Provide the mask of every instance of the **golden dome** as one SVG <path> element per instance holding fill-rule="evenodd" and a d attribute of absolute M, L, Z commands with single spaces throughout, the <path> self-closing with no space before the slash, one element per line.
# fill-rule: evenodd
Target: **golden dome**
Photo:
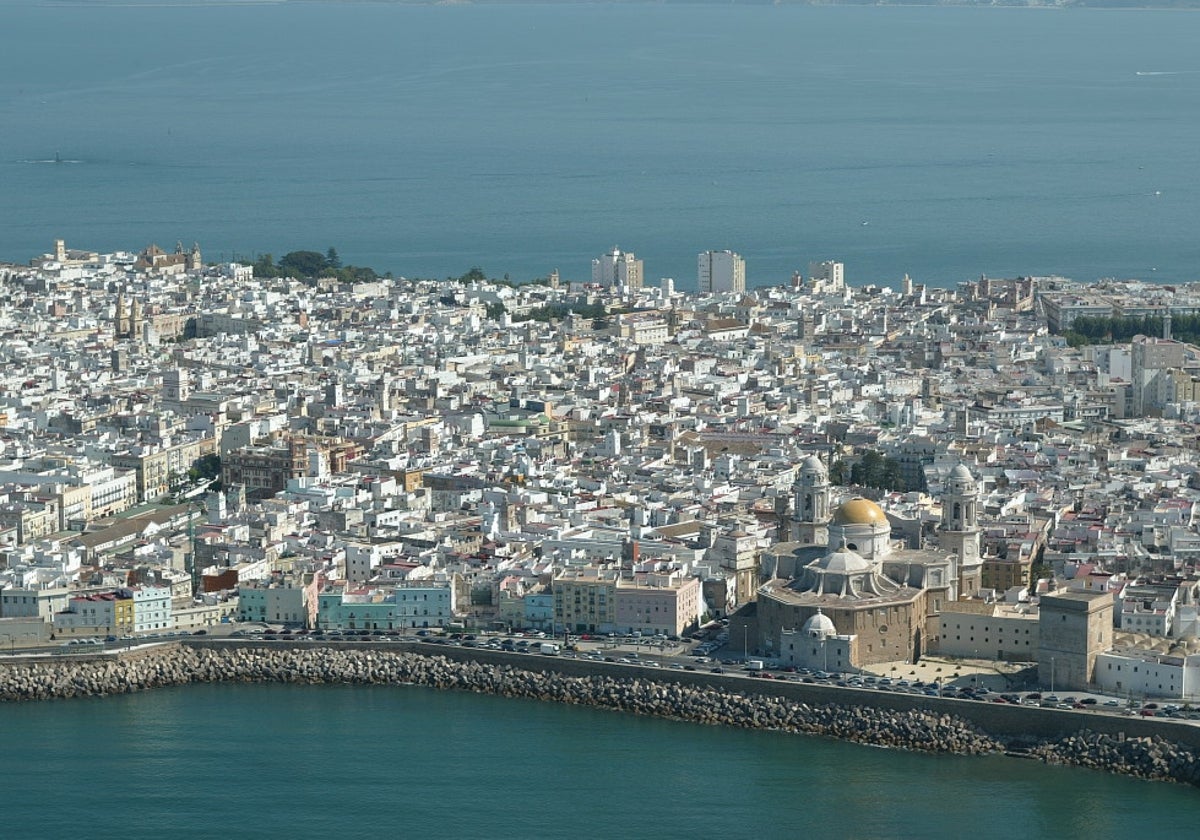
<path fill-rule="evenodd" d="M 888 524 L 887 516 L 880 507 L 874 502 L 861 497 L 854 497 L 841 504 L 835 512 L 832 521 L 835 525 L 867 525 Z"/>

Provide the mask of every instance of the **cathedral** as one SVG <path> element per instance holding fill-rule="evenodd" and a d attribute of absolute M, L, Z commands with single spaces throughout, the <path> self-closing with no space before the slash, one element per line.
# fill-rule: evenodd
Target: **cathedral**
<path fill-rule="evenodd" d="M 981 568 L 980 536 L 977 524 L 978 492 L 975 479 L 962 463 L 952 470 L 944 498 L 938 548 L 911 549 L 892 540 L 889 520 L 878 504 L 863 497 L 849 497 L 834 507 L 827 469 L 812 455 L 803 461 L 794 485 L 790 541 L 778 543 L 762 554 L 755 618 L 748 621 L 742 632 L 756 641 L 752 647 L 786 663 L 801 664 L 837 663 L 840 670 L 891 661 L 914 661 L 937 640 L 938 616 L 945 603 L 973 596 L 979 591 Z"/>
<path fill-rule="evenodd" d="M 177 242 L 174 253 L 170 254 L 164 251 L 155 244 L 150 245 L 139 254 L 134 264 L 135 270 L 144 271 L 154 271 L 170 274 L 176 274 L 200 269 L 204 266 L 201 253 L 198 243 L 194 243 L 190 251 L 185 251 L 182 242 Z"/>
<path fill-rule="evenodd" d="M 114 336 L 119 339 L 136 339 L 140 337 L 144 322 L 144 317 L 141 302 L 135 297 L 131 304 L 127 304 L 124 292 L 118 294 L 114 324 Z"/>

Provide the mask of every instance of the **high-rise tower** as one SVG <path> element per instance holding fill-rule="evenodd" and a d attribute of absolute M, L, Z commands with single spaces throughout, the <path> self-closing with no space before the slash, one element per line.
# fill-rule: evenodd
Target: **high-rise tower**
<path fill-rule="evenodd" d="M 698 257 L 698 266 L 697 285 L 700 293 L 745 292 L 745 261 L 741 256 L 730 250 L 701 252 Z"/>

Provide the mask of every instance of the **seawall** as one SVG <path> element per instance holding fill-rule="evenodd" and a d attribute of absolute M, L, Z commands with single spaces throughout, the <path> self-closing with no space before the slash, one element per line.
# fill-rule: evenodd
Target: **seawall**
<path fill-rule="evenodd" d="M 847 693 L 846 689 L 795 683 L 749 680 L 737 676 L 646 668 L 534 655 L 514 657 L 476 649 L 442 648 L 422 653 L 399 649 L 401 645 L 328 647 L 187 642 L 116 657 L 108 655 L 6 663 L 0 670 L 0 701 L 23 701 L 109 695 L 191 683 L 254 682 L 385 685 L 408 684 L 578 704 L 708 724 L 822 735 L 874 745 L 920 751 L 968 755 L 1012 751 L 1048 762 L 1071 764 L 1146 778 L 1200 784 L 1200 750 L 1148 728 L 1146 721 L 875 692 Z M 1025 727 L 1013 726 L 1012 713 L 1031 713 Z"/>

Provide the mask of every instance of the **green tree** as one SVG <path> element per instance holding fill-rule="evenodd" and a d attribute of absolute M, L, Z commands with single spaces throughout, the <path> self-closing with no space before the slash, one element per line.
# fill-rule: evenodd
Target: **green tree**
<path fill-rule="evenodd" d="M 310 278 L 323 274 L 327 270 L 326 259 L 325 255 L 314 251 L 292 251 L 280 258 L 278 265 L 279 270 L 285 274 L 299 277 Z"/>
<path fill-rule="evenodd" d="M 845 485 L 848 478 L 846 468 L 846 462 L 842 459 L 837 459 L 831 465 L 829 469 L 829 479 L 831 484 L 836 485 Z"/>
<path fill-rule="evenodd" d="M 338 269 L 342 267 L 342 263 L 337 251 L 333 246 L 330 246 L 326 252 L 325 263 L 327 268 L 334 270 Z"/>
<path fill-rule="evenodd" d="M 851 484 L 872 488 L 896 491 L 905 491 L 910 489 L 904 478 L 900 463 L 874 450 L 868 450 L 850 469 L 849 478 Z M 833 477 L 831 469 L 831 482 Z"/>
<path fill-rule="evenodd" d="M 201 457 L 195 462 L 194 467 L 199 477 L 209 479 L 218 477 L 221 473 L 221 461 L 219 456 L 215 454 L 209 454 Z"/>
<path fill-rule="evenodd" d="M 279 276 L 279 272 L 274 263 L 273 255 L 270 253 L 266 253 L 259 256 L 252 265 L 254 276 L 261 278 L 269 278 Z"/>
<path fill-rule="evenodd" d="M 354 284 L 368 282 L 372 282 L 378 279 L 378 275 L 373 269 L 366 267 L 347 266 L 332 272 L 331 272 L 340 282 Z"/>

